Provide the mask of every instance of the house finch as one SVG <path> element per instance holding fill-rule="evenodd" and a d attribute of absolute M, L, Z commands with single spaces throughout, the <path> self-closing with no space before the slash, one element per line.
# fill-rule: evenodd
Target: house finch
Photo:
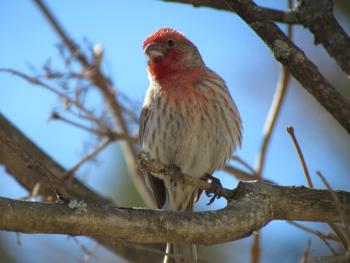
<path fill-rule="evenodd" d="M 159 160 L 162 164 L 180 168 L 183 174 L 197 178 L 203 178 L 212 174 L 215 170 L 223 167 L 241 141 L 241 122 L 239 113 L 231 97 L 223 79 L 205 65 L 199 52 L 195 45 L 182 34 L 170 28 L 162 28 L 150 35 L 143 43 L 143 48 L 148 60 L 148 72 L 150 85 L 145 98 L 141 115 L 140 138 L 142 150 L 149 153 L 153 159 Z M 194 186 L 186 184 L 180 180 L 173 182 L 167 178 L 159 179 L 149 175 L 146 180 L 154 195 L 160 208 L 179 211 L 192 211 L 199 192 Z M 196 257 L 194 247 L 190 245 L 168 244 L 166 253 L 174 253 L 176 262 L 188 262 L 190 257 Z M 170 261 L 169 257 L 165 256 L 164 262 Z"/>

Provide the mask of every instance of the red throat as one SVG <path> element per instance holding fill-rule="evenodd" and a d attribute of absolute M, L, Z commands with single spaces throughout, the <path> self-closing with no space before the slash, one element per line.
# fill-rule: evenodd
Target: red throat
<path fill-rule="evenodd" d="M 155 80 L 160 80 L 165 78 L 170 77 L 183 69 L 180 65 L 176 63 L 177 61 L 181 60 L 181 53 L 174 49 L 172 50 L 167 52 L 164 57 L 155 59 L 148 62 L 148 68 L 151 75 Z"/>
<path fill-rule="evenodd" d="M 178 102 L 183 101 L 183 99 L 187 97 L 200 96 L 195 88 L 196 84 L 200 81 L 201 77 L 205 73 L 202 68 L 191 68 L 179 70 L 174 73 L 173 69 L 169 69 L 169 71 L 161 69 L 160 74 L 164 74 L 162 79 L 157 79 L 159 84 L 160 92 L 165 95 L 168 99 Z M 150 71 L 152 66 L 149 66 Z"/>

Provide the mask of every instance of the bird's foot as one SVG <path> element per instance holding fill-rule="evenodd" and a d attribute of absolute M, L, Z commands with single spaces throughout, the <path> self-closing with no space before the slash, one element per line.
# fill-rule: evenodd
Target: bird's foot
<path fill-rule="evenodd" d="M 222 197 L 221 192 L 223 188 L 221 183 L 219 179 L 208 174 L 206 177 L 206 179 L 212 186 L 214 190 L 209 192 L 207 191 L 205 191 L 205 193 L 210 199 L 208 203 L 207 204 L 208 206 L 212 204 L 215 200 L 216 199 L 218 199 Z"/>
<path fill-rule="evenodd" d="M 178 183 L 183 183 L 184 179 L 184 177 L 182 171 L 180 167 L 174 164 L 171 164 L 167 166 L 167 170 L 168 172 L 171 176 L 170 180 L 172 189 L 174 189 L 175 190 Z"/>

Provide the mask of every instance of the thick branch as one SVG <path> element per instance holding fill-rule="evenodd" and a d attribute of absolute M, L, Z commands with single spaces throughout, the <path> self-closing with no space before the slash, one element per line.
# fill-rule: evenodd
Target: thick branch
<path fill-rule="evenodd" d="M 293 11 L 287 12 L 279 10 L 267 8 L 260 7 L 256 9 L 256 12 L 268 17 L 273 20 L 277 22 L 281 22 L 289 24 L 298 24 L 300 23 L 295 12 Z M 163 0 L 161 1 L 168 2 L 174 2 L 186 4 L 189 4 L 195 7 L 208 7 L 216 9 L 225 11 L 234 12 L 234 10 L 228 5 L 226 0 L 220 0 L 222 1 L 214 0 Z"/>
<path fill-rule="evenodd" d="M 284 187 L 261 182 L 257 183 L 240 183 L 235 192 L 235 199 L 224 209 L 210 212 L 184 213 L 168 211 L 94 206 L 73 201 L 68 206 L 63 204 L 53 204 L 18 201 L 4 198 L 0 199 L 0 230 L 30 233 L 50 233 L 76 235 L 84 235 L 105 237 L 116 240 L 126 240 L 136 242 L 157 242 L 194 243 L 206 245 L 210 245 L 239 239 L 248 236 L 254 231 L 261 228 L 272 220 L 296 220 L 326 222 L 339 222 L 340 218 L 329 190 L 315 190 L 302 187 Z M 350 221 L 350 193 L 344 192 L 336 192 L 341 204 L 346 220 Z"/>
<path fill-rule="evenodd" d="M 47 200 L 55 200 L 56 197 L 53 189 L 64 194 L 93 203 L 106 204 L 111 204 L 111 201 L 98 195 L 86 187 L 77 179 L 73 179 L 67 184 L 63 184 L 64 181 L 60 181 L 55 175 L 64 173 L 65 172 L 64 168 L 54 161 L 46 154 L 26 137 L 26 136 L 10 123 L 4 116 L 0 114 L 0 164 L 4 165 L 7 171 L 15 177 L 21 184 L 25 188 L 31 193 L 36 184 L 40 183 L 39 194 Z"/>
<path fill-rule="evenodd" d="M 231 7 L 260 37 L 270 48 L 278 61 L 287 67 L 290 72 L 301 84 L 324 108 L 350 133 L 350 103 L 324 78 L 317 68 L 293 42 L 274 24 L 272 20 L 267 17 L 256 12 L 257 7 L 253 1 L 247 0 L 242 0 L 238 1 L 229 1 Z"/>
<path fill-rule="evenodd" d="M 323 1 L 317 0 L 301 0 L 297 6 L 297 8 L 291 11 L 284 11 L 261 7 L 256 7 L 254 10 L 255 13 L 268 18 L 274 21 L 290 24 L 301 24 L 309 29 L 314 34 L 315 40 L 315 44 L 321 43 L 326 49 L 330 56 L 334 58 L 343 71 L 350 75 L 350 39 L 349 37 L 337 21 L 333 13 L 333 0 L 327 0 Z M 231 12 L 236 11 L 230 7 L 226 0 L 219 1 L 213 0 L 162 0 L 166 2 L 175 2 L 193 5 L 195 7 L 207 7 Z"/>
<path fill-rule="evenodd" d="M 40 183 L 38 195 L 42 196 L 45 200 L 52 201 L 56 199 L 55 193 L 45 181 L 40 173 L 35 169 L 29 169 L 26 164 L 34 160 L 40 160 L 43 170 L 53 175 L 60 175 L 65 174 L 66 170 L 60 165 L 52 159 L 7 120 L 4 116 L 0 114 L 0 164 L 5 166 L 5 168 L 22 186 L 30 192 Z M 73 177 L 66 181 L 59 181 L 55 176 L 50 179 L 56 182 L 62 187 L 64 187 L 64 192 L 75 198 L 91 203 L 102 205 L 112 205 L 111 201 L 97 194 L 87 187 L 77 179 Z M 104 237 L 93 237 L 100 243 L 113 250 L 119 255 L 133 262 L 144 262 L 145 258 L 157 260 L 161 255 L 149 252 L 146 247 L 141 253 L 137 253 L 138 249 L 131 244 L 118 243 Z M 62 182 L 67 182 L 63 186 Z M 55 216 L 60 217 L 57 213 Z"/>
<path fill-rule="evenodd" d="M 343 71 L 350 75 L 350 39 L 349 37 L 337 21 L 333 13 L 333 0 L 327 0 L 322 1 L 318 0 L 301 0 L 296 11 L 298 18 L 304 26 L 308 28 L 314 34 L 315 40 L 315 44 L 321 43 L 326 49 L 330 56 L 334 58 Z"/>
<path fill-rule="evenodd" d="M 278 61 L 288 68 L 290 72 L 301 84 L 346 130 L 350 133 L 350 104 L 322 75 L 317 68 L 305 55 L 273 22 L 274 17 L 266 13 L 251 0 L 227 0 L 223 1 L 199 0 L 165 0 L 172 2 L 178 2 L 190 4 L 197 6 L 205 6 L 232 11 L 237 13 L 259 36 L 270 48 Z M 344 64 L 349 65 L 349 39 L 334 18 L 326 21 L 322 22 L 328 29 L 321 29 L 317 26 L 318 20 L 312 20 L 313 25 L 310 29 L 321 42 L 327 31 L 330 38 L 326 42 L 322 42 L 325 46 L 328 52 L 333 56 L 346 72 L 344 68 Z M 342 50 L 347 54 L 341 58 L 342 54 Z M 334 28 L 336 34 L 331 34 Z M 304 21 L 304 25 L 311 26 Z M 317 6 L 318 1 L 314 0 L 316 4 Z M 333 43 L 335 39 L 337 44 Z M 333 27 L 329 28 L 330 24 Z M 340 49 L 338 50 L 338 43 Z"/>

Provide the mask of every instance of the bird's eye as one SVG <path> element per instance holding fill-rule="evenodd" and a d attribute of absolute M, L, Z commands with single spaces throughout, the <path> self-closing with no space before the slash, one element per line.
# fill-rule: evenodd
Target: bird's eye
<path fill-rule="evenodd" d="M 169 48 L 171 48 L 175 46 L 175 41 L 171 39 L 170 38 L 167 42 L 168 49 Z"/>

